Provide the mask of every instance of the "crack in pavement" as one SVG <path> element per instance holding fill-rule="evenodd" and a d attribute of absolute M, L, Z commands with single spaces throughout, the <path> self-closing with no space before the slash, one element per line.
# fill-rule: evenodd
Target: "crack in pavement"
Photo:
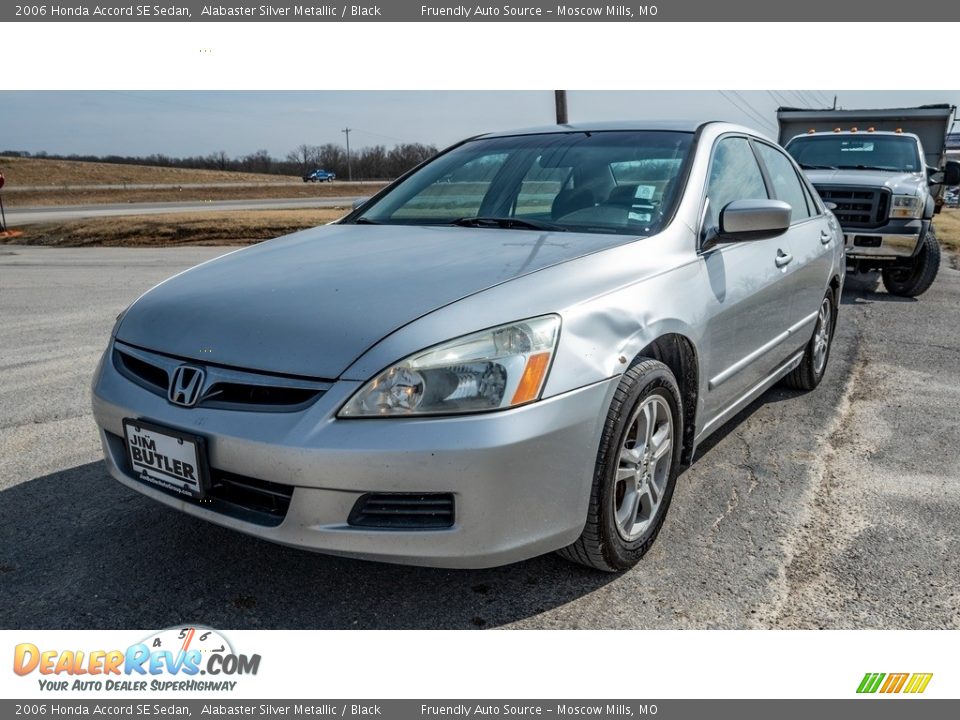
<path fill-rule="evenodd" d="M 819 445 L 819 452 L 814 454 L 808 477 L 809 484 L 798 507 L 803 510 L 792 532 L 782 540 L 783 561 L 771 586 L 773 597 L 768 605 L 757 613 L 756 626 L 765 628 L 783 627 L 805 585 L 817 576 L 829 543 L 824 541 L 824 537 L 831 534 L 831 525 L 827 520 L 833 506 L 827 502 L 836 478 L 834 465 L 837 453 L 847 440 L 856 397 L 869 362 L 862 352 L 862 323 L 868 313 L 864 307 L 863 318 L 853 315 L 855 348 L 851 361 L 851 370 L 844 385 L 833 421 Z"/>
<path fill-rule="evenodd" d="M 749 484 L 744 497 L 749 497 L 759 485 L 759 479 L 753 460 L 753 456 L 750 444 L 742 433 L 737 433 L 733 436 L 740 442 L 743 450 L 743 461 L 735 466 L 739 469 L 748 471 Z M 731 493 L 724 511 L 716 518 L 711 527 L 711 536 L 715 536 L 723 521 L 736 511 L 740 504 L 740 498 L 735 479 L 731 489 Z"/>

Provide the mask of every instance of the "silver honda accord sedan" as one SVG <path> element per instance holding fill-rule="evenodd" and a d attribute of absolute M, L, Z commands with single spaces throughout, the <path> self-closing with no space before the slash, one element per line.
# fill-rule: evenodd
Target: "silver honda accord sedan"
<path fill-rule="evenodd" d="M 743 126 L 711 122 L 573 125 L 485 135 L 455 145 L 396 181 L 338 222 L 236 251 L 177 275 L 147 292 L 120 315 L 93 381 L 93 406 L 109 471 L 120 483 L 186 513 L 275 542 L 333 554 L 401 563 L 468 568 L 505 564 L 552 551 L 605 572 L 630 568 L 648 550 L 662 527 L 681 468 L 693 461 L 697 444 L 778 380 L 807 391 L 818 385 L 827 365 L 845 269 L 840 226 L 787 154 L 765 137 Z"/>

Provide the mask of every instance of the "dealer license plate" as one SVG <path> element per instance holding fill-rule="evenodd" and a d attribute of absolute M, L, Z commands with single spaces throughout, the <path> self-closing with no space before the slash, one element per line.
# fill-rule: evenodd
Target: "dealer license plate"
<path fill-rule="evenodd" d="M 186 496 L 198 498 L 203 497 L 206 484 L 206 447 L 203 437 L 191 435 L 138 420 L 124 419 L 124 427 L 128 456 L 133 473 L 140 479 Z"/>

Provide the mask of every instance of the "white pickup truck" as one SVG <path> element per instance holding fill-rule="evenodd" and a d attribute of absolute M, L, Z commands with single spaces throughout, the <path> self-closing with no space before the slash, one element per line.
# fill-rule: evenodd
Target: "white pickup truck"
<path fill-rule="evenodd" d="M 782 108 L 778 111 L 780 142 L 797 161 L 824 201 L 830 204 L 844 231 L 848 265 L 851 272 L 881 271 L 885 289 L 894 295 L 915 297 L 930 288 L 939 270 L 940 252 L 932 222 L 944 203 L 944 188 L 960 184 L 960 163 L 945 159 L 946 136 L 957 109 L 951 105 L 938 105 L 913 108 L 873 110 L 806 110 Z"/>

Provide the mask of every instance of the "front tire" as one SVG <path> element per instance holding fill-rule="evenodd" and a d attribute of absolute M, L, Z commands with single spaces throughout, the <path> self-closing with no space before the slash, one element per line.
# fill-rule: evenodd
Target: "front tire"
<path fill-rule="evenodd" d="M 579 539 L 575 543 L 557 552 L 564 558 L 602 571 L 617 572 L 633 567 L 653 544 L 663 524 L 673 495 L 680 462 L 683 435 L 681 395 L 674 375 L 666 365 L 656 360 L 642 358 L 637 360 L 623 376 L 607 414 L 598 454 L 585 527 Z"/>
<path fill-rule="evenodd" d="M 920 251 L 912 260 L 911 266 L 907 268 L 885 268 L 882 272 L 883 285 L 890 294 L 905 297 L 915 297 L 921 295 L 929 289 L 938 274 L 941 258 L 940 248 L 932 225 L 924 238 Z"/>
<path fill-rule="evenodd" d="M 828 291 L 821 304 L 813 334 L 806 348 L 800 364 L 782 379 L 782 384 L 792 388 L 807 391 L 813 390 L 821 381 L 825 372 L 829 358 L 835 326 L 836 311 L 832 291 Z"/>

